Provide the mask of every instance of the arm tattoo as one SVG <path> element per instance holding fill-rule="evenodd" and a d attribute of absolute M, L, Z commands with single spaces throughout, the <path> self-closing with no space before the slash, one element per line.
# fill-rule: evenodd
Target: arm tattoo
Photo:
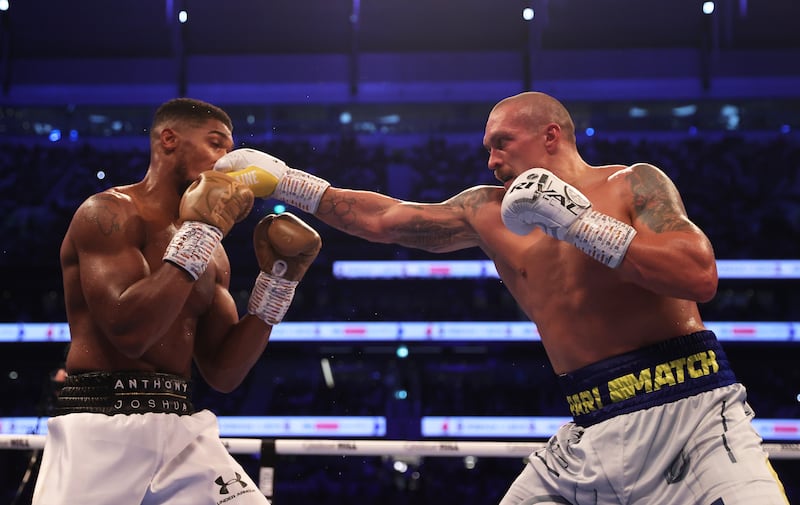
<path fill-rule="evenodd" d="M 95 224 L 102 235 L 109 236 L 121 230 L 121 226 L 118 219 L 120 212 L 115 208 L 119 206 L 116 199 L 102 194 L 99 194 L 95 200 L 94 204 L 89 207 L 83 218 L 87 222 Z"/>
<path fill-rule="evenodd" d="M 476 235 L 473 229 L 465 224 L 461 218 L 435 221 L 418 216 L 408 222 L 394 228 L 392 232 L 398 244 L 430 250 L 436 250 L 444 247 L 461 244 L 467 244 L 471 245 Z M 462 192 L 443 202 L 438 211 L 449 208 L 459 209 L 452 214 L 461 216 L 476 213 L 489 199 L 487 191 L 476 189 Z M 421 204 L 415 207 L 422 209 Z"/>
<path fill-rule="evenodd" d="M 692 226 L 686 216 L 684 207 L 676 190 L 669 181 L 665 181 L 664 176 L 650 168 L 639 167 L 631 172 L 629 179 L 633 196 L 633 208 L 635 217 L 657 233 L 690 230 Z"/>
<path fill-rule="evenodd" d="M 433 222 L 417 216 L 407 223 L 402 224 L 395 227 L 390 231 L 394 241 L 401 245 L 429 250 L 434 250 L 440 247 L 450 245 L 459 241 L 464 235 L 464 231 L 463 226 L 459 223 L 454 223 L 451 225 L 439 222 Z"/>
<path fill-rule="evenodd" d="M 349 231 L 357 221 L 356 215 L 354 209 L 356 201 L 354 198 L 335 197 L 326 202 L 322 202 L 318 209 L 317 214 L 320 218 L 328 221 L 333 225 L 344 231 Z"/>
<path fill-rule="evenodd" d="M 466 192 L 458 195 L 441 204 L 424 204 L 405 202 L 406 208 L 420 211 L 417 215 L 412 216 L 384 231 L 384 239 L 400 245 L 434 251 L 474 240 L 474 232 L 467 227 L 460 216 L 465 211 L 474 213 L 487 197 L 479 192 Z M 348 233 L 370 239 L 362 225 L 357 197 L 336 197 L 328 200 L 317 210 L 317 216 L 329 224 Z M 452 217 L 448 217 L 448 209 L 453 209 Z"/>
<path fill-rule="evenodd" d="M 474 213 L 478 211 L 482 206 L 490 200 L 490 192 L 476 188 L 475 190 L 467 191 L 461 193 L 449 199 L 447 203 L 455 206 L 459 206 L 469 212 Z"/>

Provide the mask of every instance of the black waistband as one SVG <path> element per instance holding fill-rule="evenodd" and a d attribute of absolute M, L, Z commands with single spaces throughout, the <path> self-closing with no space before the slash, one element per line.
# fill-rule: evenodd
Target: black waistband
<path fill-rule="evenodd" d="M 712 331 L 702 331 L 661 342 L 651 346 L 603 360 L 570 373 L 559 376 L 559 381 L 576 424 L 587 427 L 618 415 L 648 408 L 735 383 L 736 379 L 725 354 Z"/>
<path fill-rule="evenodd" d="M 110 415 L 120 414 L 171 413 L 186 415 L 194 413 L 191 397 L 192 386 L 191 381 L 179 376 L 164 373 L 135 372 L 95 372 L 70 374 L 65 381 L 58 398 L 54 415 L 63 415 L 73 413 L 100 413 Z"/>

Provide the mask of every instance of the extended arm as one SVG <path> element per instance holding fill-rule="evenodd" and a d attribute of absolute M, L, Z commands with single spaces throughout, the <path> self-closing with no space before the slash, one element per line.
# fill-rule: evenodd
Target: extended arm
<path fill-rule="evenodd" d="M 475 189 L 465 191 L 441 203 L 418 203 L 402 201 L 374 192 L 344 189 L 331 187 L 325 192 L 315 215 L 325 223 L 337 229 L 372 242 L 391 243 L 433 252 L 447 252 L 477 246 L 478 237 L 469 220 L 469 215 L 476 211 L 475 206 L 483 196 Z"/>
<path fill-rule="evenodd" d="M 274 197 L 315 215 L 326 224 L 350 234 L 373 242 L 392 243 L 434 252 L 447 252 L 479 245 L 479 238 L 471 223 L 479 207 L 487 197 L 487 188 L 471 188 L 441 203 L 417 203 L 403 201 L 374 192 L 330 187 L 329 182 L 300 170 L 290 168 L 282 161 L 268 154 L 251 149 L 238 149 L 222 157 L 215 166 L 215 170 L 223 171 L 249 186 L 257 197 Z"/>

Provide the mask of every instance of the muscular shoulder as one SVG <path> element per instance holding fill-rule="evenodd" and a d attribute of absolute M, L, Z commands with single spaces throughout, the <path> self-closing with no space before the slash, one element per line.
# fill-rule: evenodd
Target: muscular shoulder
<path fill-rule="evenodd" d="M 75 212 L 68 234 L 71 239 L 80 242 L 93 242 L 104 237 L 109 238 L 125 234 L 131 230 L 131 225 L 136 229 L 139 220 L 137 216 L 137 208 L 132 198 L 127 194 L 116 189 L 110 189 L 91 196 L 84 201 Z"/>
<path fill-rule="evenodd" d="M 686 211 L 678 190 L 671 179 L 661 170 L 652 164 L 644 163 L 638 163 L 617 171 L 611 178 L 619 178 L 619 183 L 627 194 L 630 202 L 632 217 L 646 224 L 656 231 L 665 231 L 669 229 L 679 229 L 687 226 Z"/>

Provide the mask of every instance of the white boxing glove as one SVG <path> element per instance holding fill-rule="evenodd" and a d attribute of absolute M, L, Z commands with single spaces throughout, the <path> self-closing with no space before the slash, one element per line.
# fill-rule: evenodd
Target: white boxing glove
<path fill-rule="evenodd" d="M 518 235 L 526 235 L 538 227 L 551 237 L 568 242 L 598 261 L 612 268 L 618 267 L 637 231 L 633 227 L 605 214 L 592 210 L 592 204 L 582 193 L 543 168 L 532 168 L 519 175 L 513 182 L 503 198 L 501 209 L 501 217 L 507 228 Z"/>
<path fill-rule="evenodd" d="M 263 198 L 271 196 L 310 213 L 316 212 L 323 193 L 331 185 L 327 181 L 301 170 L 290 168 L 283 161 L 268 154 L 254 149 L 246 148 L 241 148 L 226 154 L 215 163 L 214 170 L 226 173 L 250 188 L 256 197 Z"/>

